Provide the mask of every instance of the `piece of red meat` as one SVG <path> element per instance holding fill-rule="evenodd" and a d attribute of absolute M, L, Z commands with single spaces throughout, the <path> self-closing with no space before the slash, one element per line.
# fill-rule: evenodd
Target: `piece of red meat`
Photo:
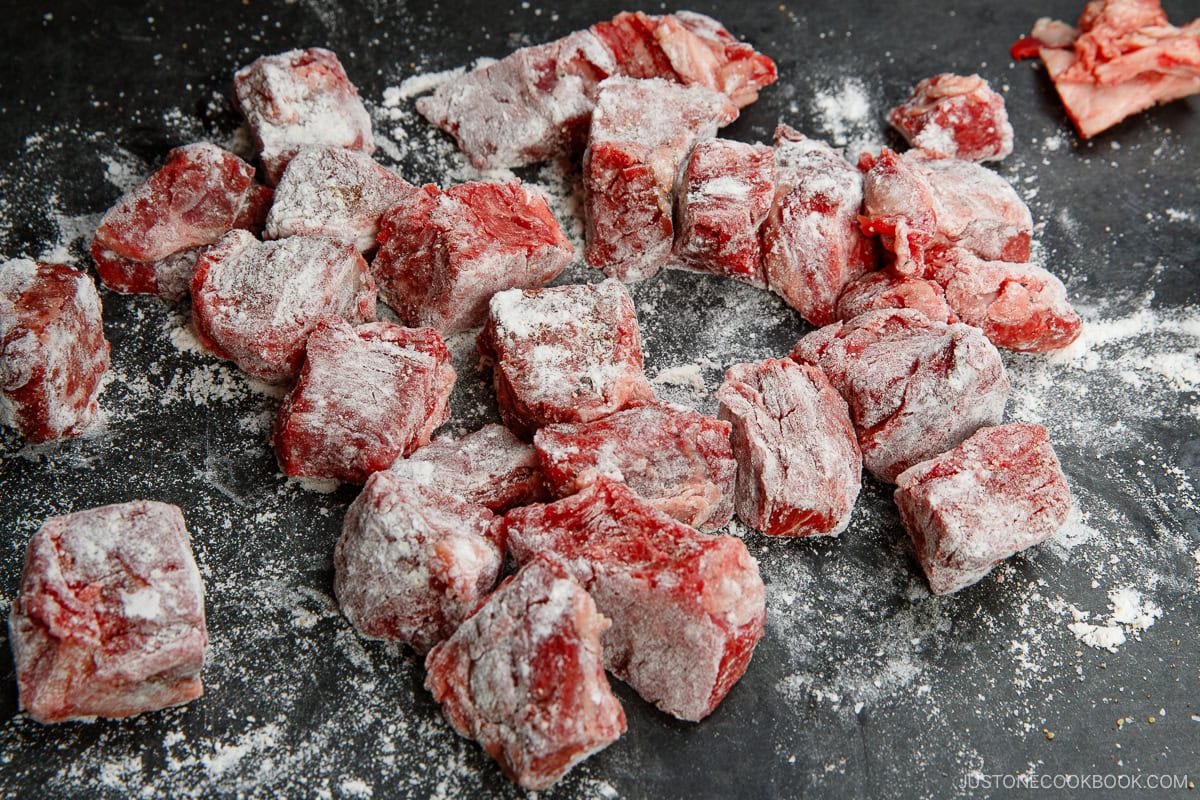
<path fill-rule="evenodd" d="M 457 439 L 439 438 L 392 464 L 389 470 L 406 479 L 417 482 L 468 502 L 484 506 L 495 512 L 503 512 L 510 508 L 549 499 L 537 454 L 532 445 L 522 441 L 505 426 L 489 424 Z"/>
<path fill-rule="evenodd" d="M 656 273 L 670 258 L 674 234 L 673 218 L 674 190 L 680 164 L 696 141 L 710 137 L 737 117 L 737 107 L 724 95 L 701 86 L 683 86 L 660 79 L 609 78 L 600 85 L 583 164 L 586 244 L 585 256 L 590 265 L 603 269 L 608 276 L 627 281 L 644 279 Z"/>
<path fill-rule="evenodd" d="M 889 269 L 884 269 L 868 273 L 845 287 L 838 301 L 837 308 L 838 319 L 848 321 L 866 312 L 881 309 L 914 309 L 935 321 L 951 324 L 961 321 L 947 303 L 943 288 L 933 280 L 912 275 L 900 275 Z"/>
<path fill-rule="evenodd" d="M 384 217 L 380 231 L 380 248 L 371 265 L 382 298 L 407 324 L 432 326 L 447 335 L 480 325 L 486 316 L 488 300 L 499 290 L 540 288 L 558 276 L 574 257 L 575 251 L 540 190 L 515 180 L 507 183 L 472 182 L 442 190 L 430 184 L 423 187 L 397 203 Z"/>
<path fill-rule="evenodd" d="M 135 501 L 48 518 L 28 543 L 19 593 L 13 604 L 9 625 L 21 706 L 35 721 L 49 723 L 100 717 L 122 718 L 186 703 L 203 694 L 201 671 L 208 642 L 204 610 L 204 589 L 180 508 L 156 501 Z"/>
<path fill-rule="evenodd" d="M 1053 274 L 1033 264 L 983 260 L 960 248 L 947 248 L 931 254 L 931 278 L 943 287 L 946 302 L 962 322 L 979 328 L 997 346 L 1019 351 L 1045 352 L 1064 348 L 1076 340 L 1081 333 L 1082 322 L 1067 300 L 1065 287 Z"/>
<path fill-rule="evenodd" d="M 96 417 L 102 380 L 110 364 L 110 346 L 103 331 L 101 302 L 91 277 L 66 265 L 37 263 L 23 258 L 0 263 L 0 424 L 12 426 L 32 444 L 79 436 Z"/>
<path fill-rule="evenodd" d="M 162 168 L 120 198 L 102 218 L 90 247 L 100 280 L 113 290 L 125 293 L 150 293 L 177 300 L 186 293 L 199 248 L 210 244 L 235 227 L 260 231 L 271 199 L 271 189 L 254 182 L 254 168 L 233 154 L 206 142 L 172 149 Z"/>
<path fill-rule="evenodd" d="M 371 154 L 375 150 L 370 117 L 335 53 L 323 48 L 307 48 L 261 57 L 235 73 L 233 83 L 236 102 L 254 134 L 267 179 L 273 185 L 278 181 L 288 163 L 300 148 L 309 145 L 339 147 Z"/>
<path fill-rule="evenodd" d="M 488 319 L 477 340 L 480 354 L 493 365 L 495 388 L 501 416 L 513 431 L 526 438 L 543 425 L 561 422 L 585 422 L 598 419 L 627 407 L 654 400 L 655 395 L 644 374 L 639 327 L 631 296 L 620 282 L 610 279 L 595 284 L 563 286 L 538 290 L 511 290 L 497 293 L 490 301 Z"/>
<path fill-rule="evenodd" d="M 828 325 L 800 339 L 790 357 L 819 366 L 847 401 L 866 468 L 882 481 L 894 482 L 898 474 L 911 465 L 956 446 L 982 426 L 999 424 L 1011 389 L 1000 355 L 979 329 L 963 324 L 945 325 L 911 309 L 870 311 L 847 322 Z"/>
<path fill-rule="evenodd" d="M 550 425 L 538 430 L 533 441 L 549 488 L 557 497 L 569 496 L 601 476 L 626 483 L 640 498 L 671 517 L 708 532 L 725 526 L 732 517 L 736 467 L 729 440 L 730 424 L 680 406 L 650 405 L 622 410 L 605 418 L 583 423 Z"/>
<path fill-rule="evenodd" d="M 781 124 L 775 130 L 775 157 L 777 164 L 778 184 L 772 209 L 762 228 L 765 276 L 768 286 L 813 325 L 828 324 L 836 319 L 836 301 L 846 284 L 878 265 L 874 242 L 862 233 L 858 224 L 863 195 L 863 177 L 837 150 Z"/>
<path fill-rule="evenodd" d="M 1040 56 L 1072 122 L 1084 139 L 1110 128 L 1127 117 L 1152 106 L 1200 93 L 1200 18 L 1180 28 L 1170 24 L 1158 0 L 1096 0 L 1087 4 L 1076 28 L 1048 18 L 1038 19 L 1031 34 L 1014 44 L 1010 53 L 1017 59 Z"/>
<path fill-rule="evenodd" d="M 888 121 L 914 147 L 939 155 L 973 161 L 999 161 L 1012 153 L 1013 133 L 1003 97 L 991 89 L 987 81 L 978 75 L 963 76 L 950 73 L 943 73 L 919 82 L 906 102 L 888 112 Z"/>
<path fill-rule="evenodd" d="M 712 18 L 686 11 L 671 15 L 653 16 L 629 11 L 556 41 L 517 50 L 506 57 L 445 82 L 431 95 L 417 99 L 417 110 L 431 122 L 454 137 L 474 165 L 481 169 L 515 167 L 579 153 L 585 145 L 598 84 L 607 77 L 660 78 L 679 84 L 704 86 L 724 94 L 739 108 L 756 100 L 759 89 L 777 80 L 774 61 L 735 38 Z"/>
<path fill-rule="evenodd" d="M 626 730 L 626 716 L 606 677 L 601 658 L 600 636 L 611 623 L 597 611 L 595 602 L 559 561 L 539 555 L 498 588 L 449 638 L 433 649 L 426 658 L 426 688 L 441 705 L 447 719 L 460 735 L 478 741 L 509 778 L 530 792 L 548 789 L 578 763 L 617 740 Z"/>
<path fill-rule="evenodd" d="M 934 594 L 949 594 L 977 582 L 1003 560 L 1052 536 L 1066 520 L 1071 504 L 1069 489 L 1044 427 L 1037 425 L 1013 424 L 982 428 L 951 451 L 913 465 L 898 476 L 894 495 L 902 522 L 913 541 L 917 556 Z"/>
<path fill-rule="evenodd" d="M 722 139 L 709 139 L 697 143 L 686 160 L 679 183 L 676 218 L 678 222 L 673 253 L 691 268 L 739 279 L 756 286 L 766 287 L 760 229 L 771 208 L 775 196 L 776 173 L 774 151 L 769 147 Z"/>
<path fill-rule="evenodd" d="M 895 256 L 892 268 L 901 274 L 925 275 L 927 251 L 934 247 L 956 246 L 964 248 L 987 260 L 1029 261 L 1032 226 L 1031 212 L 1010 184 L 997 174 L 975 162 L 943 157 L 915 149 L 900 156 L 885 147 L 877 157 L 865 153 L 859 163 L 864 172 L 864 209 L 861 221 L 863 232 L 879 235 L 885 248 Z"/>
<path fill-rule="evenodd" d="M 511 510 L 497 528 L 518 563 L 525 563 L 545 552 L 561 557 L 614 625 L 602 637 L 605 667 L 662 710 L 681 719 L 697 721 L 713 711 L 745 671 L 765 627 L 764 587 L 756 563 L 740 538 L 703 534 L 653 508 L 621 483 L 602 476 L 576 494 L 548 505 L 537 505 Z"/>
<path fill-rule="evenodd" d="M 304 147 L 297 152 L 283 172 L 275 191 L 274 201 L 266 218 L 264 239 L 278 239 L 296 235 L 325 235 L 353 243 L 358 250 L 365 253 L 375 249 L 380 219 L 384 213 L 405 201 L 417 189 L 399 175 L 373 160 L 369 154 L 335 147 Z"/>
<path fill-rule="evenodd" d="M 296 384 L 280 406 L 274 429 L 274 443 L 280 466 L 287 475 L 332 479 L 361 484 L 374 472 L 388 468 L 395 460 L 429 443 L 433 431 L 449 419 L 449 399 L 456 377 L 449 352 L 439 333 L 429 328 L 412 329 L 384 322 L 368 323 L 355 327 L 339 318 L 320 322 L 307 339 L 304 364 Z"/>
<path fill-rule="evenodd" d="M 376 290 L 367 265 L 353 245 L 327 237 L 297 236 L 273 242 L 260 242 L 247 232 L 235 229 L 206 249 L 197 262 L 191 285 L 193 319 L 201 342 L 218 357 L 232 360 L 250 376 L 273 384 L 289 381 L 299 372 L 308 336 L 321 321 L 344 319 L 354 325 L 375 320 Z"/>
<path fill-rule="evenodd" d="M 862 459 L 846 403 L 819 368 L 789 360 L 768 359 L 757 363 L 736 364 L 727 370 L 725 383 L 717 390 L 721 418 L 732 424 L 733 451 L 737 457 L 736 509 L 740 520 L 751 527 L 771 536 L 837 535 L 846 527 L 861 487 Z"/>
<path fill-rule="evenodd" d="M 502 565 L 503 551 L 488 534 L 494 515 L 484 507 L 463 501 L 385 470 L 374 473 L 346 512 L 343 528 L 334 550 L 334 592 L 343 613 L 363 637 L 405 643 L 421 654 L 450 636 L 495 585 Z"/>

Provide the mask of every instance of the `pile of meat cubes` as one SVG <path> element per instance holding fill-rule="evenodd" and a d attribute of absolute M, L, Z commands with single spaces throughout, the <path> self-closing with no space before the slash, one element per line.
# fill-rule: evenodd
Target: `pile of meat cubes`
<path fill-rule="evenodd" d="M 257 140 L 260 169 L 208 143 L 186 144 L 104 215 L 91 245 L 98 276 L 110 290 L 190 298 L 194 324 L 206 348 L 258 380 L 287 386 L 272 440 L 285 473 L 362 484 L 335 547 L 335 594 L 346 617 L 363 636 L 404 643 L 425 657 L 427 686 L 456 730 L 477 740 L 523 788 L 543 789 L 626 730 L 607 672 L 671 716 L 698 721 L 714 711 L 745 671 L 765 627 L 764 584 L 743 540 L 721 532 L 733 518 L 769 537 L 835 536 L 849 526 L 865 470 L 895 487 L 895 501 L 933 593 L 954 592 L 978 581 L 1007 556 L 1048 538 L 1065 520 L 1071 496 L 1044 428 L 1003 422 L 1009 386 L 999 348 L 1040 353 L 1068 346 L 1081 330 L 1060 280 L 1031 261 L 1032 216 L 1011 186 L 980 163 L 1009 155 L 1014 137 L 1001 99 L 979 76 L 938 75 L 921 82 L 888 119 L 915 149 L 872 153 L 851 165 L 837 149 L 781 124 L 769 145 L 715 138 L 776 76 L 774 63 L 703 15 L 626 13 L 560 40 L 526 49 L 446 82 L 417 106 L 480 167 L 513 167 L 552 158 L 582 156 L 588 261 L 608 277 L 595 283 L 548 287 L 576 255 L 542 193 L 518 181 L 417 187 L 375 161 L 370 119 L 335 54 L 316 48 L 263 57 L 235 74 L 235 96 Z M 202 587 L 179 509 L 139 501 L 53 518 L 33 537 L 11 623 L 23 708 L 40 721 L 135 714 L 197 698 L 206 643 Z M 715 418 L 659 401 L 645 375 L 637 315 L 625 284 L 669 266 L 705 271 L 775 292 L 816 328 L 780 357 L 729 366 Z M 109 353 L 93 281 L 70 267 L 16 260 L 0 269 L 4 418 L 34 443 L 80 434 L 94 417 Z M 492 372 L 502 421 L 455 439 L 430 439 L 447 418 L 456 372 L 443 336 L 479 327 L 478 352 Z M 1053 27 L 1039 22 L 1041 54 L 1051 64 Z M 377 298 L 404 324 L 378 320 Z"/>

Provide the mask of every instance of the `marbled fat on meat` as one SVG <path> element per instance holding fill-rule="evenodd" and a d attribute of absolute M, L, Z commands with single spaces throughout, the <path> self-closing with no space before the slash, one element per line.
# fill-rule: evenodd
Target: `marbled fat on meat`
<path fill-rule="evenodd" d="M 509 289 L 533 289 L 542 287 L 558 276 L 574 257 L 574 249 L 540 190 L 515 180 L 507 183 L 471 182 L 443 190 L 428 184 L 401 201 L 384 217 L 380 233 L 380 248 L 371 265 L 382 298 L 408 324 L 433 326 L 446 335 L 482 324 L 493 293 Z"/>
<path fill-rule="evenodd" d="M 33 444 L 80 435 L 96 417 L 102 380 L 110 365 L 110 346 L 104 335 L 101 302 L 92 279 L 85 273 L 62 264 L 45 264 L 21 259 L 0 263 L 0 424 L 12 426 Z"/>
<path fill-rule="evenodd" d="M 290 160 L 300 148 L 309 145 L 340 147 L 371 155 L 375 150 L 370 117 L 335 53 L 321 48 L 308 48 L 261 57 L 234 73 L 234 93 L 238 107 L 247 120 L 258 144 L 260 157 L 269 182 L 276 183 Z"/>
<path fill-rule="evenodd" d="M 654 509 L 620 482 L 600 477 L 576 494 L 548 505 L 536 505 L 510 511 L 499 526 L 500 534 L 520 564 L 546 552 L 562 558 L 613 625 L 602 637 L 605 667 L 662 710 L 684 720 L 699 720 L 713 711 L 745 671 L 765 627 L 764 587 L 756 563 L 740 538 L 704 534 Z"/>
<path fill-rule="evenodd" d="M 1069 489 L 1044 427 L 1036 425 L 1014 424 L 982 428 L 953 450 L 916 464 L 899 475 L 894 495 L 903 524 L 913 540 L 917 555 L 934 594 L 948 594 L 977 582 L 1001 561 L 1052 536 L 1066 520 L 1071 504 Z"/>
<path fill-rule="evenodd" d="M 600 635 L 611 623 L 596 610 L 596 604 L 559 561 L 539 555 L 498 588 L 449 638 L 431 651 L 426 659 L 426 688 L 441 705 L 448 720 L 460 735 L 478 741 L 509 778 L 530 792 L 549 788 L 578 763 L 609 745 L 626 731 L 626 717 L 608 682 L 601 659 Z"/>
<path fill-rule="evenodd" d="M 586 245 L 585 254 L 588 264 L 603 269 L 606 275 L 628 282 L 653 276 L 670 259 L 674 236 L 673 213 L 675 183 L 681 162 L 696 141 L 714 136 L 718 128 L 736 120 L 738 109 L 726 96 L 702 86 L 683 86 L 660 79 L 609 78 L 600 85 L 583 164 Z"/>
<path fill-rule="evenodd" d="M 460 500 L 387 471 L 375 472 L 347 511 L 342 531 L 334 550 L 334 591 L 343 613 L 363 637 L 409 644 L 417 652 L 422 654 L 451 635 L 495 584 L 503 561 L 503 550 L 487 535 L 494 517 L 486 508 Z"/>
<path fill-rule="evenodd" d="M 271 199 L 271 189 L 254 182 L 254 168 L 236 156 L 212 144 L 200 143 L 172 149 L 164 166 L 120 198 L 101 220 L 90 247 L 100 280 L 111 289 L 125 293 L 150 293 L 177 300 L 186 294 L 198 249 L 210 244 L 230 230 L 238 228 L 260 231 Z"/>
<path fill-rule="evenodd" d="M 673 252 L 690 268 L 735 278 L 760 287 L 766 286 L 762 265 L 763 258 L 760 231 L 774 200 L 776 177 L 774 153 L 769 147 L 721 139 L 710 139 L 697 143 L 686 160 L 676 201 L 678 226 Z"/>
<path fill-rule="evenodd" d="M 260 242 L 245 231 L 233 230 L 209 248 L 199 257 L 191 285 L 193 318 L 201 342 L 216 355 L 233 361 L 250 376 L 273 384 L 289 381 L 299 372 L 308 336 L 321 321 L 343 319 L 355 325 L 375 320 L 376 290 L 366 262 L 351 244 L 326 237 L 298 236 L 271 242 Z"/>
<path fill-rule="evenodd" d="M 386 469 L 396 460 L 429 443 L 432 432 L 449 418 L 449 398 L 456 376 L 448 349 L 439 334 L 430 328 L 411 329 L 380 321 L 355 327 L 340 319 L 320 323 L 307 340 L 305 361 L 296 384 L 281 405 L 275 424 L 274 441 L 279 462 L 285 474 L 362 483 L 375 471 Z"/>
<path fill-rule="evenodd" d="M 208 642 L 204 612 L 204 589 L 181 512 L 176 506 L 152 501 L 136 501 L 49 518 L 28 543 L 20 588 L 9 622 L 19 693 L 19 704 L 33 719 L 45 723 L 100 717 L 122 718 L 189 702 L 204 693 L 200 675 Z"/>
<path fill-rule="evenodd" d="M 736 508 L 739 518 L 750 527 L 772 536 L 836 535 L 846 528 L 861 487 L 862 458 L 845 401 L 817 367 L 788 360 L 769 359 L 758 363 L 736 364 L 728 369 L 725 382 L 717 391 L 721 418 L 732 423 L 732 441 L 737 460 Z"/>
<path fill-rule="evenodd" d="M 736 467 L 729 441 L 730 424 L 680 406 L 650 405 L 622 410 L 602 419 L 584 423 L 550 425 L 538 430 L 533 441 L 547 482 L 557 497 L 573 494 L 600 475 L 625 483 L 644 501 L 674 518 L 708 532 L 726 526 L 732 515 Z"/>
<path fill-rule="evenodd" d="M 939 155 L 973 161 L 989 161 L 1000 160 L 1011 154 L 1013 147 L 1013 130 L 1009 121 L 1003 97 L 990 88 L 986 80 L 977 75 L 962 76 L 950 73 L 943 73 L 919 82 L 906 102 L 888 112 L 888 121 L 914 147 Z"/>
<path fill-rule="evenodd" d="M 824 325 L 836 320 L 835 302 L 846 284 L 877 266 L 874 243 L 859 230 L 858 219 L 863 199 L 863 176 L 837 152 L 824 143 L 806 137 L 784 124 L 775 130 L 775 157 L 777 164 L 778 184 L 772 209 L 762 227 L 766 284 L 813 325 Z"/>
<path fill-rule="evenodd" d="M 296 235 L 324 235 L 352 243 L 361 253 L 375 249 L 380 219 L 384 213 L 403 202 L 416 189 L 399 175 L 376 162 L 366 153 L 334 147 L 303 147 L 290 161 L 275 190 L 274 201 L 266 218 L 264 239 L 278 239 Z"/>
<path fill-rule="evenodd" d="M 543 425 L 561 422 L 586 422 L 603 417 L 629 406 L 654 400 L 655 395 L 645 376 L 638 323 L 630 294 L 620 282 L 610 279 L 597 284 L 563 286 L 538 290 L 511 290 L 497 293 L 490 301 L 488 319 L 478 338 L 478 350 L 493 366 L 495 386 L 501 417 L 514 432 L 526 437 Z"/>
<path fill-rule="evenodd" d="M 932 321 L 918 310 L 873 310 L 847 322 L 828 325 L 800 339 L 790 357 L 819 366 L 849 405 L 866 468 L 882 481 L 893 482 L 898 474 L 911 465 L 956 446 L 981 427 L 1000 423 L 1010 388 L 1000 355 L 979 329 L 961 324 L 948 325 Z"/>
<path fill-rule="evenodd" d="M 506 427 L 494 423 L 456 439 L 439 438 L 418 449 L 408 457 L 397 460 L 389 469 L 404 478 L 435 488 L 440 491 L 468 502 L 484 506 L 495 512 L 503 512 L 510 508 L 548 499 L 538 456 L 533 446 L 521 440 Z"/>

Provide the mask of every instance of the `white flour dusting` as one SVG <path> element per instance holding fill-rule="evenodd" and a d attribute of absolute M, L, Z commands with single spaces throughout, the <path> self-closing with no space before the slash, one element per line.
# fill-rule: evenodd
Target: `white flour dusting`
<path fill-rule="evenodd" d="M 856 163 L 859 155 L 864 152 L 877 152 L 883 143 L 883 139 L 880 120 L 883 113 L 873 104 L 869 90 L 862 80 L 855 78 L 846 78 L 814 94 L 811 100 L 812 108 L 817 117 L 821 131 L 835 147 L 844 148 L 847 159 L 852 163 Z"/>

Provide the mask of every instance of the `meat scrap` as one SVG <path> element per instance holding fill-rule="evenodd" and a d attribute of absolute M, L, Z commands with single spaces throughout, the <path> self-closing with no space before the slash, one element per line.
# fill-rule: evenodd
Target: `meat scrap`
<path fill-rule="evenodd" d="M 979 164 L 955 158 L 943 158 L 917 149 L 901 155 L 885 148 L 876 156 L 864 155 L 859 163 L 864 172 L 864 208 L 861 223 L 865 233 L 879 235 L 885 249 L 894 255 L 893 269 L 900 273 L 924 276 L 927 251 L 935 247 L 957 246 L 969 250 L 984 259 L 1023 262 L 1029 261 L 1033 225 L 1029 209 L 1006 180 Z"/>
<path fill-rule="evenodd" d="M 381 216 L 408 198 L 416 189 L 400 176 L 373 160 L 367 153 L 335 147 L 303 147 L 294 155 L 280 178 L 265 225 L 264 238 L 278 239 L 296 235 L 325 235 L 353 243 L 361 253 L 374 250 Z"/>
<path fill-rule="evenodd" d="M 624 483 L 650 505 L 680 521 L 709 532 L 725 526 L 732 516 L 736 467 L 729 441 L 730 425 L 687 408 L 668 405 L 649 405 L 623 410 L 601 419 L 583 423 L 550 425 L 535 433 L 534 443 L 547 483 L 557 497 L 573 494 L 601 475 Z"/>
<path fill-rule="evenodd" d="M 382 299 L 408 324 L 432 326 L 447 335 L 480 325 L 486 316 L 488 300 L 499 290 L 540 288 L 554 279 L 573 259 L 575 251 L 540 190 L 515 180 L 507 183 L 475 182 L 454 186 L 444 191 L 430 184 L 398 201 L 383 219 L 380 234 L 380 248 L 371 265 Z"/>
<path fill-rule="evenodd" d="M 949 594 L 977 582 L 1001 561 L 1052 536 L 1066 520 L 1071 504 L 1069 489 L 1044 427 L 1036 425 L 1013 424 L 982 428 L 951 451 L 913 465 L 898 476 L 894 495 L 904 527 L 911 537 L 919 560 L 934 594 Z"/>
<path fill-rule="evenodd" d="M 836 535 L 846 528 L 861 486 L 862 460 L 847 405 L 819 368 L 789 360 L 768 359 L 762 362 L 733 365 L 727 372 L 726 379 L 717 392 L 721 418 L 732 423 L 732 441 L 737 460 L 736 508 L 739 518 L 748 525 L 770 536 Z"/>
<path fill-rule="evenodd" d="M 722 139 L 709 139 L 697 143 L 686 160 L 679 183 L 680 189 L 676 198 L 678 226 L 673 252 L 690 268 L 735 278 L 760 287 L 767 286 L 762 267 L 761 227 L 771 209 L 775 191 L 776 173 L 774 153 L 769 147 Z"/>
<path fill-rule="evenodd" d="M 658 78 L 684 85 L 698 85 L 726 94 L 739 109 L 755 100 L 760 89 L 776 80 L 776 68 L 771 60 L 735 38 L 713 19 L 691 12 L 657 16 L 629 12 L 553 42 L 519 49 L 506 57 L 443 83 L 433 94 L 417 100 L 417 109 L 432 123 L 453 136 L 475 167 L 482 169 L 511 168 L 580 152 L 585 143 L 599 83 L 609 77 Z"/>
<path fill-rule="evenodd" d="M 199 248 L 211 244 L 234 227 L 260 231 L 271 200 L 271 189 L 254 182 L 255 169 L 235 155 L 209 143 L 199 143 L 173 149 L 162 168 L 120 198 L 101 220 L 90 247 L 101 282 L 115 291 L 126 293 L 149 293 L 176 300 L 186 295 Z"/>
<path fill-rule="evenodd" d="M 1182 27 L 1171 26 L 1158 0 L 1097 0 L 1087 3 L 1076 28 L 1048 18 L 1038 19 L 1030 35 L 1013 44 L 1011 55 L 1017 59 L 1040 56 L 1072 122 L 1082 137 L 1089 138 L 1111 127 L 1127 117 L 1155 105 L 1200 93 L 1200 18 Z"/>
<path fill-rule="evenodd" d="M 600 84 L 583 163 L 586 245 L 585 256 L 590 265 L 603 269 L 606 275 L 628 282 L 653 276 L 670 257 L 674 235 L 673 215 L 674 189 L 680 165 L 695 141 L 714 136 L 718 128 L 731 123 L 738 115 L 737 107 L 724 95 L 702 86 L 683 86 L 660 79 L 611 78 Z"/>
<path fill-rule="evenodd" d="M 103 333 L 101 302 L 91 277 L 66 265 L 37 263 L 23 258 L 0 263 L 0 424 L 13 427 L 32 444 L 79 436 L 96 417 L 103 377 L 110 365 L 110 346 Z"/>
<path fill-rule="evenodd" d="M 961 324 L 948 325 L 933 321 L 917 310 L 872 310 L 847 322 L 828 325 L 800 339 L 790 357 L 819 366 L 848 403 L 866 468 L 882 481 L 892 482 L 907 467 L 953 448 L 982 426 L 1000 424 L 1010 387 L 998 350 L 976 328 Z"/>
<path fill-rule="evenodd" d="M 504 553 L 487 534 L 494 517 L 486 508 L 457 499 L 384 470 L 373 474 L 348 510 L 334 552 L 334 591 L 343 613 L 363 637 L 406 643 L 420 654 L 449 637 L 496 583 Z"/>
<path fill-rule="evenodd" d="M 548 499 L 537 454 L 532 445 L 524 442 L 503 425 L 490 424 L 457 439 L 439 438 L 392 464 L 389 470 L 406 479 L 417 482 L 470 503 L 484 506 L 495 512 L 503 512 L 510 508 Z"/>
<path fill-rule="evenodd" d="M 191 283 L 193 319 L 201 342 L 217 356 L 234 361 L 247 375 L 271 383 L 283 383 L 295 377 L 303 361 L 305 341 L 319 322 L 342 318 L 354 324 L 375 320 L 376 290 L 367 265 L 354 246 L 328 237 L 298 236 L 272 242 L 260 242 L 244 230 L 233 230 L 200 255 Z"/>
<path fill-rule="evenodd" d="M 838 319 L 848 321 L 868 311 L 883 309 L 910 309 L 921 312 L 931 320 L 951 324 L 961 321 L 947 303 L 943 288 L 936 281 L 911 275 L 900 275 L 889 269 L 885 269 L 868 273 L 846 286 L 838 301 L 837 307 Z"/>
<path fill-rule="evenodd" d="M 950 73 L 943 73 L 919 82 L 906 102 L 888 112 L 888 121 L 912 146 L 933 154 L 973 161 L 995 161 L 1010 155 L 1013 149 L 1013 130 L 1009 121 L 1003 97 L 990 88 L 986 80 L 977 75 L 963 76 Z"/>
<path fill-rule="evenodd" d="M 307 340 L 305 361 L 296 384 L 281 405 L 274 428 L 274 443 L 279 462 L 285 474 L 361 483 L 374 471 L 385 469 L 396 460 L 427 444 L 433 432 L 449 418 L 449 398 L 456 376 L 447 347 L 438 332 L 428 328 L 412 329 L 384 322 L 373 322 L 355 327 L 339 318 L 320 322 Z"/>
<path fill-rule="evenodd" d="M 51 723 L 100 717 L 122 718 L 189 702 L 203 694 L 201 671 L 208 642 L 204 610 L 204 589 L 180 508 L 155 501 L 137 501 L 48 518 L 28 543 L 19 593 L 14 603 L 9 623 L 21 708 L 40 723 Z"/>
<path fill-rule="evenodd" d="M 509 290 L 495 294 L 490 301 L 488 319 L 477 341 L 479 352 L 494 368 L 494 381 L 501 417 L 514 432 L 527 437 L 543 425 L 561 422 L 586 422 L 604 417 L 629 406 L 654 400 L 655 395 L 645 376 L 639 329 L 632 300 L 622 283 L 611 279 L 596 284 L 563 286 L 537 290 Z"/>
<path fill-rule="evenodd" d="M 233 83 L 236 102 L 254 134 L 267 178 L 272 185 L 278 181 L 288 163 L 300 148 L 307 145 L 338 147 L 372 154 L 375 148 L 369 115 L 335 53 L 323 48 L 307 48 L 261 57 L 236 72 Z"/>
<path fill-rule="evenodd" d="M 426 658 L 426 688 L 441 705 L 447 719 L 460 735 L 476 740 L 509 778 L 531 792 L 550 788 L 574 766 L 619 738 L 626 730 L 626 717 L 607 680 L 601 658 L 600 635 L 611 623 L 596 610 L 596 604 L 559 561 L 540 555 L 504 583 L 445 641 L 435 647 Z"/>
<path fill-rule="evenodd" d="M 1069 304 L 1063 284 L 1047 270 L 1033 264 L 983 260 L 960 248 L 950 248 L 931 255 L 933 279 L 944 288 L 945 299 L 961 321 L 981 329 L 990 341 L 997 346 L 1019 351 L 1044 352 L 1064 348 L 1076 340 L 1081 333 L 1082 322 Z"/>
<path fill-rule="evenodd" d="M 656 510 L 621 483 L 602 476 L 576 494 L 548 505 L 535 505 L 510 511 L 497 528 L 518 563 L 527 563 L 539 554 L 550 553 L 562 558 L 613 625 L 602 637 L 605 667 L 660 709 L 682 719 L 697 721 L 711 713 L 745 671 L 765 627 L 764 587 L 756 563 L 740 538 L 704 534 Z"/>

